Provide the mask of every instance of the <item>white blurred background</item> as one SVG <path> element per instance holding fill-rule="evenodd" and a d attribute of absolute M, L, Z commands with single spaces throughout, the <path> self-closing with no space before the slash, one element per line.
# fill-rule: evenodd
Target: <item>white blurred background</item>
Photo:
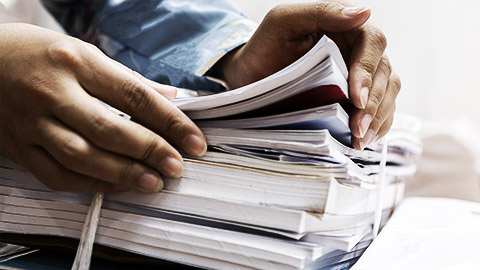
<path fill-rule="evenodd" d="M 359 6 L 369 6 L 372 10 L 372 21 L 386 33 L 388 41 L 387 53 L 395 69 L 402 79 L 402 89 L 397 101 L 397 111 L 418 116 L 423 122 L 422 136 L 424 144 L 424 154 L 415 177 L 409 181 L 407 194 L 412 195 L 449 197 L 480 201 L 480 0 L 358 0 Z M 12 16 L 0 16 L 0 23 L 13 20 L 20 20 L 34 23 L 51 28 L 60 28 L 42 8 L 38 0 L 0 0 L 0 11 L 8 11 Z M 306 2 L 295 0 L 232 0 L 252 20 L 260 22 L 269 9 L 280 3 Z"/>

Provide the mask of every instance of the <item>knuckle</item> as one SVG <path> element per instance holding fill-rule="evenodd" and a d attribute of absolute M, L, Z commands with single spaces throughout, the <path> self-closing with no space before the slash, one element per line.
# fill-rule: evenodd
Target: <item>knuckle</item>
<path fill-rule="evenodd" d="M 375 73 L 377 66 L 378 63 L 375 63 L 375 58 L 373 57 L 365 57 L 360 60 L 359 65 L 360 69 L 363 70 L 365 80 L 368 80 L 370 84 L 373 80 L 373 74 Z"/>
<path fill-rule="evenodd" d="M 377 126 L 378 127 L 380 123 L 383 123 L 386 119 L 389 113 L 384 110 L 378 110 L 375 117 L 375 126 Z"/>
<path fill-rule="evenodd" d="M 398 94 L 401 88 L 401 82 L 400 78 L 397 74 L 393 74 L 390 79 L 390 83 L 392 83 L 393 87 L 391 87 L 396 94 Z"/>
<path fill-rule="evenodd" d="M 159 145 L 159 143 L 155 136 L 151 136 L 148 140 L 147 138 L 148 143 L 144 146 L 142 153 L 139 159 L 143 161 L 150 160 L 151 160 L 153 155 L 157 152 L 156 150 L 160 148 Z"/>
<path fill-rule="evenodd" d="M 129 161 L 126 165 L 122 167 L 118 174 L 118 178 L 116 180 L 115 184 L 126 185 L 131 185 L 139 179 L 139 173 L 142 169 L 142 166 L 134 161 Z"/>
<path fill-rule="evenodd" d="M 152 105 L 151 99 L 148 91 L 136 80 L 127 80 L 119 87 L 122 91 L 124 104 L 125 107 L 136 112 L 143 111 L 148 111 Z"/>
<path fill-rule="evenodd" d="M 374 91 L 371 91 L 369 97 L 369 103 L 371 103 L 375 109 L 379 106 L 383 99 L 384 95 L 383 96 L 383 91 L 379 91 L 378 90 Z"/>
<path fill-rule="evenodd" d="M 387 46 L 387 39 L 385 35 L 379 28 L 376 27 L 372 29 L 370 35 L 371 40 L 377 47 L 383 51 Z"/>
<path fill-rule="evenodd" d="M 54 43 L 49 46 L 48 50 L 48 54 L 51 60 L 55 63 L 59 63 L 70 66 L 76 66 L 81 65 L 84 61 L 85 50 L 85 46 L 82 46 L 81 42 L 73 39 L 68 38 Z"/>
<path fill-rule="evenodd" d="M 182 120 L 175 112 L 175 110 L 171 110 L 167 115 L 167 116 L 164 121 L 164 129 L 163 127 L 164 134 L 176 134 L 181 135 L 187 133 L 188 130 L 192 130 L 188 122 L 186 121 L 182 121 Z"/>
<path fill-rule="evenodd" d="M 72 138 L 65 141 L 61 144 L 62 154 L 62 159 L 68 164 L 76 164 L 78 160 L 88 155 L 90 148 L 87 142 L 84 140 L 80 138 Z"/>
<path fill-rule="evenodd" d="M 97 115 L 91 119 L 92 135 L 93 140 L 97 143 L 101 145 L 111 145 L 112 143 L 116 144 L 116 139 L 120 138 L 116 135 L 120 132 L 120 128 L 116 122 L 109 118 L 101 115 Z"/>
<path fill-rule="evenodd" d="M 389 59 L 384 55 L 383 57 L 382 55 L 381 65 L 382 63 L 382 68 L 384 72 L 387 76 L 390 76 L 392 72 L 392 68 Z"/>

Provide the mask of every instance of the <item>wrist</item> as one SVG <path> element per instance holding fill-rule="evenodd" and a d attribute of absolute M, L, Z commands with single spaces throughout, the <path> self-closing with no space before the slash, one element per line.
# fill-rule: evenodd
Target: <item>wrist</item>
<path fill-rule="evenodd" d="M 243 58 L 242 53 L 245 45 L 242 45 L 229 52 L 220 59 L 212 68 L 217 77 L 222 80 L 226 82 L 231 89 L 234 89 L 245 85 L 251 82 L 247 81 L 248 76 L 245 71 Z"/>

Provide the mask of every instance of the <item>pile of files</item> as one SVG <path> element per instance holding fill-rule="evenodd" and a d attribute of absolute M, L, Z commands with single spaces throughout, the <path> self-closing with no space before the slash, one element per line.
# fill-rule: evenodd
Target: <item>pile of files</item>
<path fill-rule="evenodd" d="M 362 151 L 351 148 L 348 124 L 348 99 L 347 70 L 340 54 L 334 43 L 324 37 L 310 52 L 288 67 L 260 81 L 232 91 L 201 96 L 188 93 L 173 102 L 201 127 L 208 141 L 209 151 L 201 158 L 185 157 L 185 171 L 181 179 L 165 179 L 164 191 L 147 195 L 134 192 L 107 194 L 103 206 L 95 243 L 153 257 L 204 268 L 221 269 L 345 269 L 355 262 L 372 241 L 372 227 L 375 209 L 380 205 L 384 224 L 403 196 L 405 177 L 415 173 L 415 163 L 422 150 L 418 134 L 419 122 L 408 116 L 397 115 L 394 125 L 387 136 L 388 150 L 385 181 L 381 191 L 376 189 L 383 140 Z M 3 157 L 0 161 L 0 232 L 60 236 L 79 239 L 92 194 L 80 193 L 54 192 L 45 187 L 26 170 Z M 381 201 L 377 201 L 377 192 L 382 192 Z"/>

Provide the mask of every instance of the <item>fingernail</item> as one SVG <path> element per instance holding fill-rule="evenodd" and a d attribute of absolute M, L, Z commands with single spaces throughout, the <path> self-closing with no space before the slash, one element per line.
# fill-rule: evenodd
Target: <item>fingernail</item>
<path fill-rule="evenodd" d="M 372 141 L 374 143 L 378 141 L 379 137 L 378 133 L 377 136 L 376 134 Z"/>
<path fill-rule="evenodd" d="M 207 145 L 205 141 L 196 135 L 192 134 L 190 134 L 185 138 L 184 143 L 184 148 L 188 153 L 196 156 L 200 156 L 204 155 L 207 150 Z"/>
<path fill-rule="evenodd" d="M 160 178 L 150 173 L 146 173 L 140 177 L 139 183 L 140 191 L 145 192 L 156 192 L 160 191 L 163 187 L 163 183 Z"/>
<path fill-rule="evenodd" d="M 365 146 L 364 142 L 362 141 L 359 142 L 360 148 L 359 150 L 364 150 Z"/>
<path fill-rule="evenodd" d="M 374 134 L 373 130 L 369 129 L 365 136 L 362 140 L 363 141 L 365 146 L 369 146 L 375 134 Z"/>
<path fill-rule="evenodd" d="M 177 159 L 173 157 L 167 157 L 162 160 L 162 161 L 160 165 L 160 169 L 165 176 L 176 178 L 180 178 L 183 173 L 184 168 L 182 162 Z"/>
<path fill-rule="evenodd" d="M 360 109 L 365 109 L 366 105 L 368 101 L 369 91 L 368 87 L 362 87 L 360 95 L 361 93 L 360 99 L 362 108 Z"/>
<path fill-rule="evenodd" d="M 359 14 L 370 8 L 366 7 L 345 7 L 342 11 L 343 14 L 347 16 L 354 16 Z"/>
<path fill-rule="evenodd" d="M 372 120 L 372 118 L 369 114 L 365 114 L 362 118 L 359 123 L 359 129 L 360 137 L 363 139 L 367 131 L 368 127 L 369 127 Z"/>

